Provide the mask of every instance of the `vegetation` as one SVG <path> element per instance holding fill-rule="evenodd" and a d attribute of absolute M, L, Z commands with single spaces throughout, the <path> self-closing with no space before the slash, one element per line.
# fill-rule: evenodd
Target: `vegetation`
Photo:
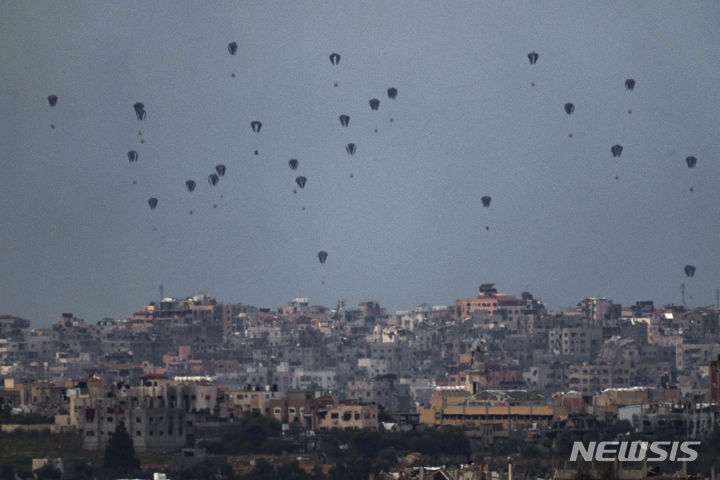
<path fill-rule="evenodd" d="M 220 431 L 220 437 L 218 441 L 201 442 L 200 446 L 206 448 L 209 453 L 216 454 L 226 454 L 263 453 L 274 454 L 297 451 L 300 447 L 295 442 L 281 438 L 281 425 L 275 420 L 269 419 L 256 413 L 245 418 L 239 423 L 222 427 Z"/>
<path fill-rule="evenodd" d="M 136 457 L 132 440 L 125 427 L 122 421 L 117 426 L 113 435 L 106 446 L 103 464 L 103 470 L 121 473 L 125 474 L 136 471 L 140 468 L 140 462 Z"/>

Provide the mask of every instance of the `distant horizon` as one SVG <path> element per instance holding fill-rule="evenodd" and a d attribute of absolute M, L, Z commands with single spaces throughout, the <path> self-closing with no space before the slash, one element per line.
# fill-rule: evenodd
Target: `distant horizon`
<path fill-rule="evenodd" d="M 289 299 L 282 303 L 274 305 L 240 301 L 227 301 L 209 292 L 204 291 L 183 296 L 171 296 L 165 295 L 164 299 L 185 300 L 198 296 L 207 296 L 222 304 L 239 304 L 251 306 L 261 309 L 269 309 L 274 312 L 298 298 L 307 298 L 309 306 L 321 306 L 332 310 L 336 308 L 337 300 L 344 299 L 347 310 L 355 310 L 360 303 L 375 301 L 389 315 L 394 315 L 400 311 L 407 311 L 411 312 L 420 305 L 427 304 L 431 307 L 446 307 L 452 310 L 455 299 L 466 298 L 475 298 L 475 296 L 459 296 L 453 299 L 452 303 L 444 303 L 422 302 L 410 307 L 400 308 L 389 308 L 380 301 L 370 298 L 352 303 L 348 303 L 347 297 L 339 297 L 333 304 L 323 303 L 314 303 L 310 297 L 296 296 Z M 610 297 L 599 295 L 578 298 L 577 303 L 573 305 L 569 304 L 554 308 L 530 290 L 524 290 L 532 294 L 534 299 L 543 303 L 549 313 L 559 313 L 575 311 L 579 302 L 586 298 L 606 298 L 616 304 L 620 304 L 624 309 L 643 301 L 653 301 L 654 307 L 658 310 L 670 305 L 682 307 L 682 303 L 665 301 L 659 303 L 651 299 L 638 299 L 625 302 L 621 302 Z M 42 328 L 52 325 L 61 319 L 63 314 L 72 314 L 74 317 L 92 324 L 105 320 L 122 320 L 128 318 L 134 313 L 145 307 L 150 306 L 152 302 L 160 302 L 160 299 L 150 300 L 123 316 L 105 316 L 96 320 L 89 319 L 72 311 L 64 311 L 57 314 L 57 319 L 46 324 Z M 9 316 L 28 320 L 33 324 L 37 321 L 24 315 L 19 315 L 12 313 L 0 313 L 0 316 Z M 713 303 L 708 305 L 684 305 L 689 310 L 704 308 L 716 308 L 717 304 Z M 519 298 L 522 292 L 512 293 L 504 291 L 496 286 L 499 294 Z"/>

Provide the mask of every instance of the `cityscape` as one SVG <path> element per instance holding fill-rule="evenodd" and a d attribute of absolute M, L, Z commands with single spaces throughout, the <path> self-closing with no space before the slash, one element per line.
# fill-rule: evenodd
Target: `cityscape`
<path fill-rule="evenodd" d="M 350 307 L 340 298 L 332 308 L 313 304 L 306 298 L 296 298 L 277 308 L 225 303 L 207 294 L 153 301 L 124 318 L 89 322 L 65 312 L 48 328 L 32 328 L 31 321 L 10 315 L 0 316 L 0 357 L 3 451 L 18 451 L 4 460 L 3 472 L 35 470 L 50 479 L 53 469 L 65 472 L 63 478 L 110 478 L 107 455 L 118 429 L 124 429 L 143 468 L 151 466 L 171 478 L 384 478 L 558 478 L 635 478 L 681 473 L 709 475 L 718 467 L 717 405 L 720 400 L 720 311 L 717 305 L 694 308 L 643 300 L 624 306 L 602 297 L 583 298 L 573 310 L 553 312 L 529 291 L 512 296 L 485 282 L 474 295 L 440 306 L 427 304 L 390 313 L 372 299 Z M 697 462 L 615 462 L 608 471 L 601 463 L 568 464 L 571 442 L 590 439 L 597 441 L 700 441 Z M 49 444 L 47 454 L 35 459 L 33 443 Z"/>

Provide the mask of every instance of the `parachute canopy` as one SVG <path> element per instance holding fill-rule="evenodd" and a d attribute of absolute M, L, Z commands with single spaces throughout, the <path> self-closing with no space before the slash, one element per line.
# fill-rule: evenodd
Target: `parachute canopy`
<path fill-rule="evenodd" d="M 684 268 L 684 273 L 685 273 L 687 277 L 693 277 L 695 273 L 696 267 L 692 265 L 686 265 Z"/>
<path fill-rule="evenodd" d="M 234 42 L 229 43 L 227 47 L 228 50 L 231 55 L 235 55 L 237 51 L 238 46 L 236 42 L 232 41 Z"/>
<path fill-rule="evenodd" d="M 52 94 L 48 96 L 48 101 L 51 107 L 55 106 L 57 102 L 58 98 L 56 95 Z"/>
<path fill-rule="evenodd" d="M 156 207 L 158 203 L 158 199 L 154 197 L 151 197 L 148 201 L 148 203 L 150 207 L 151 210 L 154 210 Z"/>
<path fill-rule="evenodd" d="M 697 158 L 694 156 L 688 156 L 686 159 L 686 161 L 688 168 L 694 168 L 697 162 Z"/>
<path fill-rule="evenodd" d="M 300 176 L 296 178 L 296 184 L 302 189 L 303 189 L 305 185 L 307 180 L 306 177 L 302 176 Z"/>
<path fill-rule="evenodd" d="M 127 152 L 127 157 L 130 163 L 134 162 L 138 160 L 138 154 L 136 151 L 132 150 Z"/>
<path fill-rule="evenodd" d="M 328 255 L 326 251 L 322 251 L 318 252 L 318 258 L 321 264 L 324 264 L 326 261 Z"/>
<path fill-rule="evenodd" d="M 219 179 L 218 175 L 215 173 L 208 175 L 208 180 L 211 185 L 214 186 L 218 183 Z"/>
<path fill-rule="evenodd" d="M 617 144 L 611 147 L 612 156 L 617 158 L 621 156 L 623 149 L 623 148 L 621 145 Z"/>
<path fill-rule="evenodd" d="M 339 62 L 341 57 L 340 56 L 340 55 L 336 53 L 332 53 L 329 57 L 330 61 L 331 61 L 332 65 L 338 65 Z"/>
<path fill-rule="evenodd" d="M 488 208 L 490 206 L 491 202 L 491 197 L 486 195 L 481 198 L 482 204 L 485 208 Z"/>
<path fill-rule="evenodd" d="M 196 182 L 192 180 L 187 180 L 185 183 L 188 191 L 191 192 L 193 192 L 196 187 Z"/>
<path fill-rule="evenodd" d="M 352 155 L 355 153 L 356 149 L 356 147 L 354 143 L 350 143 L 346 145 L 346 150 L 347 154 Z"/>
<path fill-rule="evenodd" d="M 216 171 L 219 176 L 224 176 L 226 169 L 225 165 L 221 164 L 217 164 L 215 168 Z"/>
<path fill-rule="evenodd" d="M 252 121 L 251 123 L 251 127 L 253 131 L 253 132 L 258 133 L 260 130 L 262 126 L 262 123 L 258 121 Z"/>
<path fill-rule="evenodd" d="M 133 107 L 136 114 L 136 116 L 138 120 L 144 120 L 146 116 L 146 113 L 144 108 L 144 104 L 140 102 L 136 102 Z"/>
<path fill-rule="evenodd" d="M 299 163 L 297 159 L 290 159 L 288 162 L 288 164 L 292 170 L 298 169 L 297 168 Z"/>
<path fill-rule="evenodd" d="M 635 84 L 635 80 L 633 79 L 626 79 L 625 84 L 625 88 L 630 91 L 634 90 Z"/>
<path fill-rule="evenodd" d="M 342 126 L 344 127 L 348 127 L 350 119 L 351 118 L 347 115 L 343 114 L 339 116 L 339 120 Z"/>
<path fill-rule="evenodd" d="M 538 53 L 534 52 L 531 52 L 527 55 L 530 62 L 530 64 L 532 64 L 534 65 L 537 61 L 539 57 Z"/>
<path fill-rule="evenodd" d="M 390 99 L 395 99 L 398 93 L 396 88 L 392 87 L 387 90 L 387 94 Z"/>
<path fill-rule="evenodd" d="M 369 104 L 372 110 L 378 110 L 380 102 L 379 99 L 375 98 L 369 100 Z"/>
<path fill-rule="evenodd" d="M 567 103 L 564 105 L 564 109 L 567 114 L 573 114 L 575 108 L 573 103 Z"/>

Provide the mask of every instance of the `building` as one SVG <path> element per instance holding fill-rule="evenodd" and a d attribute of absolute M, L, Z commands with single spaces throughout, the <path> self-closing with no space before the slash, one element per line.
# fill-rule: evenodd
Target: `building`
<path fill-rule="evenodd" d="M 716 406 L 720 405 L 720 355 L 718 355 L 717 360 L 714 360 L 709 363 L 709 401 L 714 402 Z"/>

